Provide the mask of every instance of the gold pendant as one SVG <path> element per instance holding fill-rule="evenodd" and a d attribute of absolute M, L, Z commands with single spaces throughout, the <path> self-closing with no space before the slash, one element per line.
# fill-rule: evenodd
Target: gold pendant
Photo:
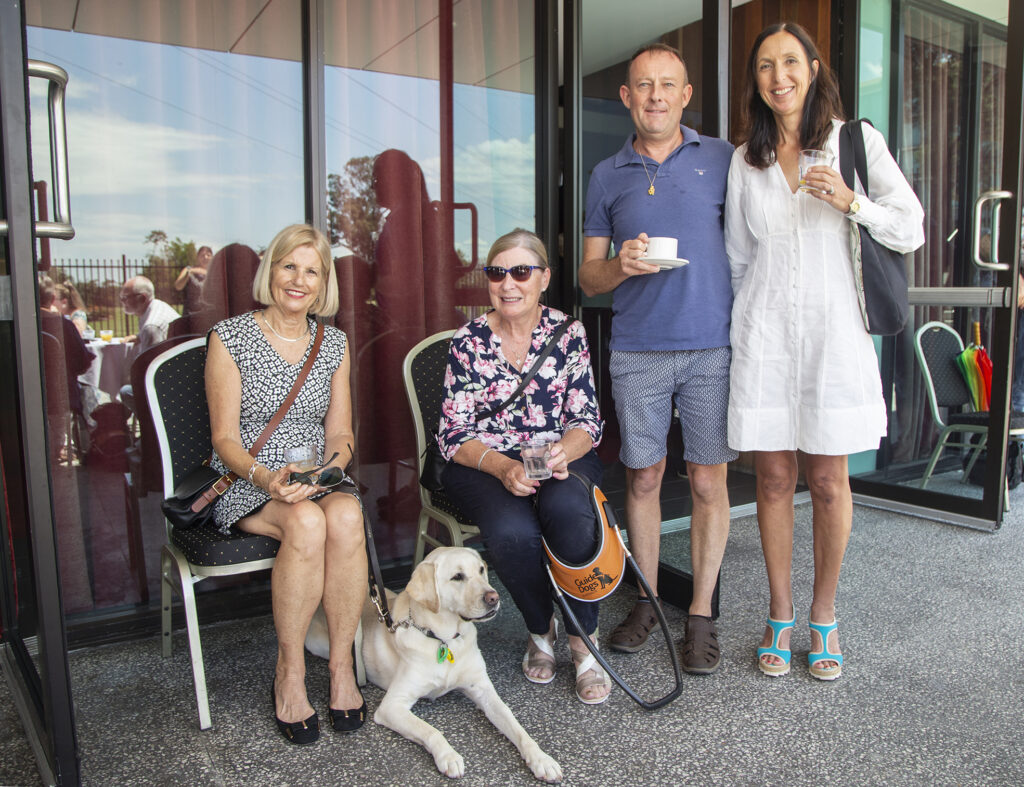
<path fill-rule="evenodd" d="M 648 192 L 648 194 L 652 196 L 654 195 L 655 191 L 653 184 L 649 187 Z"/>

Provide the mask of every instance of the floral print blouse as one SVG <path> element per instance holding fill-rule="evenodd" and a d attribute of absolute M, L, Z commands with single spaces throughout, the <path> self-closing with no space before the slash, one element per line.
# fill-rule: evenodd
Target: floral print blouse
<path fill-rule="evenodd" d="M 490 329 L 486 313 L 462 327 L 452 338 L 445 378 L 446 397 L 442 407 L 438 441 L 445 459 L 450 461 L 462 443 L 475 438 L 502 453 L 517 452 L 520 443 L 533 436 L 558 441 L 567 430 L 583 428 L 597 446 L 603 430 L 585 330 L 578 321 L 564 334 L 537 374 L 516 401 L 492 417 L 476 422 L 475 417 L 501 403 L 518 388 L 523 376 L 502 354 L 501 339 Z M 524 372 L 529 370 L 553 333 L 569 317 L 557 310 L 543 306 L 539 325 L 534 328 L 531 346 L 523 366 Z"/>

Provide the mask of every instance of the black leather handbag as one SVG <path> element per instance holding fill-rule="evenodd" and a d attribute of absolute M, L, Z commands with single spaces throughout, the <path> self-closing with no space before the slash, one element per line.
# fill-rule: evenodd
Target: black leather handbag
<path fill-rule="evenodd" d="M 523 378 L 517 389 L 504 401 L 495 407 L 475 417 L 478 422 L 494 415 L 504 409 L 519 397 L 542 366 L 560 339 L 576 320 L 568 319 L 557 328 L 529 371 Z M 420 478 L 420 484 L 430 492 L 437 492 L 443 488 L 442 475 L 446 463 L 437 441 L 437 433 L 432 431 L 425 448 L 423 467 Z"/>
<path fill-rule="evenodd" d="M 862 287 L 866 318 L 865 327 L 869 334 L 886 336 L 898 334 L 903 330 L 909 316 L 908 282 L 903 254 L 887 247 L 873 238 L 862 224 L 850 229 L 859 233 Z M 869 186 L 862 122 L 871 122 L 866 120 L 850 120 L 841 128 L 839 144 L 841 173 L 847 186 L 854 190 L 854 168 L 866 194 Z"/>

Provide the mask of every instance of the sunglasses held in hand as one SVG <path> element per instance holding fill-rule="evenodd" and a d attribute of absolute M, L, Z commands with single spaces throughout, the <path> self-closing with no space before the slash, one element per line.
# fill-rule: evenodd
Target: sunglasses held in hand
<path fill-rule="evenodd" d="M 487 266 L 483 268 L 483 272 L 490 281 L 496 283 L 502 282 L 509 273 L 516 282 L 526 282 L 531 276 L 533 270 L 541 270 L 542 266 L 515 265 L 511 269 L 498 266 Z"/>
<path fill-rule="evenodd" d="M 336 467 L 329 468 L 317 476 L 316 474 L 336 459 L 338 452 L 336 452 L 322 465 L 309 471 L 289 473 L 289 484 L 299 483 L 329 488 L 339 485 L 345 480 L 345 473 L 343 469 Z"/>

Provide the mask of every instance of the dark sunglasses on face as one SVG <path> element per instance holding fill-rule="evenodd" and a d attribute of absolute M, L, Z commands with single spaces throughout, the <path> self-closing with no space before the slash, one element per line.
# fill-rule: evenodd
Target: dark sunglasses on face
<path fill-rule="evenodd" d="M 542 270 L 542 266 L 517 265 L 509 269 L 498 266 L 487 266 L 483 268 L 484 273 L 491 282 L 498 283 L 503 282 L 507 274 L 511 274 L 514 281 L 521 282 L 526 282 L 531 277 L 533 270 Z"/>

